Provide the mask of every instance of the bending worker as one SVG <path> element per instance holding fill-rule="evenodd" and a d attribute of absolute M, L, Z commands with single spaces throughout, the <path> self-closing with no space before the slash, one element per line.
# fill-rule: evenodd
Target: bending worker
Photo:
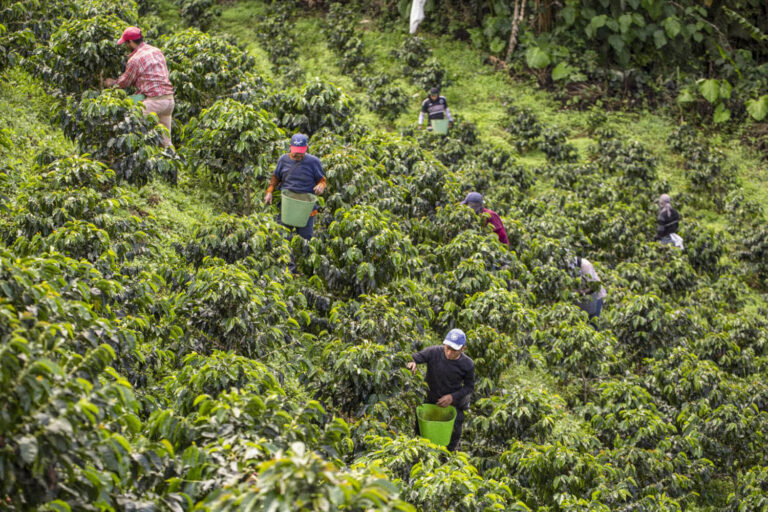
<path fill-rule="evenodd" d="M 607 295 L 605 288 L 600 284 L 600 279 L 594 268 L 593 264 L 587 259 L 578 257 L 574 257 L 571 261 L 569 266 L 576 271 L 582 282 L 582 287 L 577 290 L 582 299 L 578 304 L 581 309 L 588 313 L 590 321 L 600 316 L 604 299 Z"/>
<path fill-rule="evenodd" d="M 498 237 L 500 242 L 508 246 L 509 246 L 509 242 L 507 234 L 499 215 L 495 212 L 484 207 L 484 199 L 481 193 L 475 192 L 469 192 L 461 204 L 467 205 L 474 210 L 476 214 L 481 215 L 486 217 L 486 226 L 489 222 L 493 227 L 494 231 Z"/>
<path fill-rule="evenodd" d="M 469 409 L 470 396 L 474 389 L 475 376 L 474 371 L 475 366 L 471 358 L 464 354 L 466 347 L 466 335 L 461 329 L 452 329 L 445 338 L 442 345 L 431 346 L 413 355 L 413 361 L 407 363 L 406 367 L 415 373 L 418 364 L 427 364 L 427 373 L 426 377 L 428 388 L 427 403 L 445 407 L 452 405 L 456 408 L 457 413 L 450 441 L 447 447 L 449 451 L 455 451 L 458 447 L 462 431 L 465 412 Z M 420 435 L 420 431 L 417 417 L 415 430 L 416 435 Z"/>
<path fill-rule="evenodd" d="M 453 120 L 445 97 L 440 95 L 437 86 L 430 89 L 428 98 L 423 101 L 419 117 L 418 125 L 420 130 L 422 128 L 425 114 L 427 114 L 428 122 L 428 129 L 431 129 L 431 120 L 442 119 L 448 118 L 449 122 L 449 127 L 453 127 Z"/>
<path fill-rule="evenodd" d="M 290 153 L 282 155 L 279 159 L 275 170 L 265 194 L 264 204 L 271 204 L 273 198 L 272 193 L 279 184 L 283 194 L 292 193 L 297 199 L 305 199 L 304 194 L 313 194 L 322 195 L 326 188 L 326 181 L 320 159 L 308 153 L 308 135 L 297 133 L 292 136 L 290 144 Z M 317 213 L 317 206 L 315 206 L 305 227 L 296 228 L 298 235 L 309 241 L 313 235 L 314 219 Z"/>
<path fill-rule="evenodd" d="M 163 146 L 168 147 L 172 146 L 170 137 L 173 111 L 175 106 L 173 94 L 174 89 L 170 81 L 165 58 L 161 50 L 144 42 L 140 28 L 134 27 L 127 27 L 116 44 L 126 44 L 127 49 L 131 50 L 124 73 L 116 80 L 109 78 L 105 80 L 105 86 L 110 87 L 116 87 L 124 89 L 134 87 L 137 93 L 146 96 L 142 101 L 145 115 L 152 113 L 157 114 L 159 121 L 168 131 L 168 136 L 163 136 Z"/>

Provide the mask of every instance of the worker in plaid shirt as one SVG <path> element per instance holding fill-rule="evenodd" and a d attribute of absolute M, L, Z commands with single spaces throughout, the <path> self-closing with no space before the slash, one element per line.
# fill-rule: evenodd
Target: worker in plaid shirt
<path fill-rule="evenodd" d="M 136 27 L 127 27 L 117 44 L 126 44 L 131 51 L 127 62 L 125 71 L 117 80 L 111 79 L 105 79 L 105 86 L 110 87 L 115 86 L 121 88 L 135 87 L 137 93 L 145 96 L 143 103 L 145 115 L 153 112 L 157 114 L 160 123 L 168 129 L 168 136 L 164 136 L 163 145 L 167 147 L 171 146 L 170 134 L 171 130 L 172 114 L 175 106 L 173 94 L 174 90 L 170 80 L 165 58 L 160 50 L 144 42 L 140 29 Z"/>

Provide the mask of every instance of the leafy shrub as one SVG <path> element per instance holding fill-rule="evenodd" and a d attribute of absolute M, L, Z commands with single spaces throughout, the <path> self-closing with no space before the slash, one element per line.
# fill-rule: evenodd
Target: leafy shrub
<path fill-rule="evenodd" d="M 491 397 L 479 399 L 474 405 L 471 418 L 467 426 L 467 440 L 475 454 L 483 454 L 493 460 L 493 454 L 503 450 L 514 439 L 525 441 L 542 441 L 550 436 L 554 425 L 561 417 L 566 407 L 565 402 L 558 395 L 552 395 L 541 389 L 534 389 L 528 386 L 516 385 L 499 391 Z"/>
<path fill-rule="evenodd" d="M 522 301 L 516 293 L 502 288 L 491 288 L 485 291 L 475 294 L 464 301 L 463 308 L 458 317 L 460 325 L 470 328 L 477 328 L 485 326 L 495 329 L 508 335 L 514 337 L 519 333 L 526 333 L 534 326 L 534 319 L 532 313 L 523 306 Z"/>
<path fill-rule="evenodd" d="M 598 380 L 606 375 L 611 365 L 615 363 L 617 358 L 615 341 L 602 332 L 597 332 L 585 322 L 577 320 L 584 314 L 574 307 L 563 304 L 556 304 L 539 315 L 539 327 L 531 335 L 532 340 L 540 347 L 549 366 L 549 371 L 564 382 L 568 382 L 574 377 L 580 379 L 584 401 L 586 402 L 590 391 L 594 386 L 594 381 Z"/>
<path fill-rule="evenodd" d="M 706 272 L 716 274 L 720 267 L 720 259 L 724 255 L 726 250 L 725 241 L 722 235 L 711 230 L 694 222 L 686 222 L 685 228 L 682 232 L 685 242 L 685 252 L 691 265 L 699 272 Z"/>
<path fill-rule="evenodd" d="M 596 158 L 596 164 L 610 174 L 618 176 L 620 183 L 627 187 L 637 187 L 648 188 L 657 178 L 656 167 L 657 161 L 646 148 L 634 140 L 627 144 L 615 139 L 602 139 L 592 151 Z"/>
<path fill-rule="evenodd" d="M 344 346 L 339 340 L 326 345 L 323 351 L 323 359 L 329 362 L 326 371 L 317 379 L 318 393 L 345 414 L 360 416 L 367 413 L 380 401 L 385 401 L 392 397 L 394 390 L 402 390 L 410 380 L 408 370 L 404 367 L 410 358 L 408 353 L 396 352 L 389 346 L 379 345 L 366 340 L 360 340 L 357 345 Z"/>
<path fill-rule="evenodd" d="M 260 106 L 267 98 L 269 89 L 273 84 L 267 79 L 259 75 L 255 75 L 249 72 L 243 74 L 241 81 L 232 87 L 227 96 L 239 102 L 249 105 Z"/>
<path fill-rule="evenodd" d="M 84 94 L 80 102 L 70 97 L 59 115 L 64 133 L 77 144 L 81 151 L 104 163 L 115 171 L 118 179 L 141 185 L 146 184 L 154 176 L 166 177 L 175 182 L 178 170 L 178 164 L 175 160 L 163 157 L 160 149 L 166 129 L 157 123 L 156 116 L 144 116 L 142 108 L 126 97 L 124 92 L 119 90 L 108 90 L 100 94 L 90 93 Z"/>
<path fill-rule="evenodd" d="M 659 409 L 648 391 L 633 383 L 612 381 L 602 385 L 594 407 L 594 414 L 591 419 L 592 424 L 601 439 L 607 443 L 612 443 L 617 437 L 623 439 L 622 444 L 638 447 L 642 449 L 651 450 L 655 448 L 661 443 L 667 442 L 668 438 L 676 433 L 674 425 L 670 424 L 672 419 L 666 416 Z"/>
<path fill-rule="evenodd" d="M 483 145 L 480 150 L 477 156 L 477 160 L 481 162 L 486 166 L 490 168 L 494 171 L 494 177 L 504 175 L 502 174 L 515 164 L 516 159 L 513 153 L 499 146 Z"/>
<path fill-rule="evenodd" d="M 432 51 L 427 42 L 420 36 L 412 35 L 405 39 L 399 48 L 392 51 L 392 56 L 402 63 L 403 74 L 407 75 L 417 68 L 423 65 L 426 60 L 432 55 Z"/>
<path fill-rule="evenodd" d="M 109 227 L 109 214 L 115 213 L 116 208 L 123 204 L 123 199 L 112 198 L 115 173 L 102 164 L 82 157 L 74 157 L 55 161 L 41 171 L 39 175 L 33 177 L 20 188 L 12 209 L 13 213 L 3 227 L 3 237 L 9 245 L 19 236 L 31 238 L 38 234 L 46 237 L 54 230 L 73 220 L 83 220 L 95 223 L 103 228 Z"/>
<path fill-rule="evenodd" d="M 221 37 L 213 36 L 195 29 L 188 29 L 173 35 L 161 37 L 159 43 L 167 62 L 171 82 L 176 88 L 174 96 L 175 100 L 174 118 L 183 123 L 197 115 L 204 109 L 211 106 L 217 99 L 232 93 L 234 88 L 246 77 L 245 73 L 254 71 L 255 60 L 243 50 L 231 44 Z"/>
<path fill-rule="evenodd" d="M 233 389 L 242 389 L 260 395 L 275 393 L 282 394 L 283 392 L 275 376 L 261 363 L 229 352 L 213 351 L 209 356 L 192 353 L 183 358 L 179 371 L 165 379 L 164 385 L 169 392 L 168 396 L 175 400 L 175 407 L 181 414 L 188 415 L 195 407 L 195 402 L 199 396 L 204 394 L 213 397 Z"/>
<path fill-rule="evenodd" d="M 461 453 L 448 456 L 445 450 L 421 439 L 406 437 L 401 435 L 393 439 L 375 436 L 367 437 L 365 442 L 371 446 L 367 453 L 356 461 L 356 466 L 368 466 L 381 467 L 394 481 L 402 483 L 404 489 L 402 497 L 426 512 L 435 512 L 439 510 L 451 509 L 457 512 L 469 512 L 478 508 L 486 510 L 508 510 L 516 512 L 529 512 L 528 508 L 520 502 L 515 500 L 511 490 L 505 482 L 482 478 L 475 467 L 469 463 L 466 455 Z"/>
<path fill-rule="evenodd" d="M 727 166 L 724 155 L 717 150 L 712 150 L 705 146 L 701 146 L 691 149 L 685 153 L 685 167 L 692 186 L 692 191 L 709 196 L 720 211 L 724 208 L 726 195 L 735 186 L 735 170 Z"/>
<path fill-rule="evenodd" d="M 293 66 L 298 57 L 297 46 L 293 39 L 289 29 L 294 23 L 291 19 L 293 5 L 289 2 L 272 2 L 268 10 L 268 14 L 259 25 L 257 35 L 263 46 L 267 51 L 270 59 L 275 68 L 276 73 L 283 75 L 284 83 L 288 85 L 303 81 L 302 77 L 303 73 L 300 68 Z"/>
<path fill-rule="evenodd" d="M 628 352 L 641 354 L 647 356 L 651 355 L 657 349 L 670 342 L 670 335 L 664 303 L 657 297 L 652 295 L 638 295 L 625 298 L 622 304 L 618 305 L 612 318 L 612 328 L 619 342 L 627 346 Z"/>
<path fill-rule="evenodd" d="M 538 140 L 542 132 L 542 128 L 536 116 L 528 109 L 521 109 L 514 105 L 510 105 L 507 109 L 507 116 L 510 120 L 508 125 L 504 129 L 512 134 L 515 139 L 514 144 L 518 152 L 524 152 L 530 150 L 538 144 Z"/>
<path fill-rule="evenodd" d="M 181 324 L 186 330 L 186 347 L 180 347 L 179 353 L 184 354 L 189 351 L 208 353 L 213 350 L 231 350 L 250 357 L 267 353 L 290 342 L 300 326 L 291 316 L 293 312 L 282 298 L 284 290 L 278 282 L 270 281 L 265 284 L 255 281 L 242 266 L 217 264 L 215 259 L 210 266 L 201 268 L 193 276 L 180 302 L 178 314 Z M 304 317 L 305 324 L 309 318 Z"/>
<path fill-rule="evenodd" d="M 217 490 L 210 494 L 198 508 L 205 511 L 220 511 L 227 512 L 241 510 L 249 504 L 262 508 L 272 506 L 300 511 L 310 511 L 328 507 L 333 509 L 398 511 L 411 512 L 416 509 L 398 498 L 398 490 L 375 468 L 352 472 L 339 470 L 334 464 L 325 461 L 312 452 L 307 450 L 304 444 L 298 442 L 291 445 L 290 450 L 278 453 L 272 459 L 261 464 L 250 482 L 228 489 Z"/>
<path fill-rule="evenodd" d="M 200 172 L 207 176 L 222 192 L 228 194 L 229 204 L 238 204 L 242 211 L 249 213 L 252 205 L 252 190 L 254 179 L 259 181 L 269 176 L 272 167 L 278 158 L 284 137 L 283 132 L 269 120 L 267 113 L 230 99 L 216 101 L 210 108 L 204 110 L 198 118 L 194 118 L 184 129 L 182 136 L 184 143 L 184 153 L 192 165 Z"/>
<path fill-rule="evenodd" d="M 264 214 L 247 217 L 237 217 L 224 214 L 214 219 L 212 223 L 199 226 L 195 229 L 192 240 L 185 246 L 178 246 L 177 250 L 191 263 L 198 267 L 203 264 L 205 258 L 212 257 L 221 259 L 228 263 L 242 262 L 255 269 L 261 274 L 266 273 L 277 264 L 287 265 L 290 260 L 290 249 L 283 236 L 283 228 L 269 216 Z"/>
<path fill-rule="evenodd" d="M 738 512 L 744 510 L 757 510 L 764 509 L 768 504 L 768 495 L 766 495 L 766 486 L 768 486 L 768 469 L 764 466 L 755 466 L 744 474 L 739 476 L 736 487 L 732 493 L 728 495 L 728 512 Z"/>
<path fill-rule="evenodd" d="M 129 384 L 108 365 L 115 359 L 115 352 L 107 345 L 98 346 L 81 355 L 60 348 L 61 341 L 68 329 L 63 325 L 49 326 L 60 333 L 50 345 L 33 333 L 18 329 L 12 336 L 6 333 L 2 351 L 2 397 L 6 412 L 3 416 L 4 448 L 0 456 L 2 470 L 1 487 L 11 506 L 21 508 L 68 503 L 67 507 L 85 508 L 94 502 L 115 506 L 122 492 L 131 485 L 130 479 L 122 478 L 132 470 L 132 456 L 137 455 L 124 436 L 135 432 L 141 426 L 137 416 L 138 406 Z M 70 407 L 60 407 L 61 403 L 69 403 Z"/>
<path fill-rule="evenodd" d="M 480 134 L 476 126 L 471 122 L 461 119 L 457 116 L 454 116 L 454 124 L 451 135 L 454 138 L 459 140 L 464 144 L 470 146 L 476 145 L 480 139 Z"/>
<path fill-rule="evenodd" d="M 742 248 L 736 252 L 736 256 L 743 262 L 747 263 L 754 274 L 748 280 L 763 288 L 768 287 L 768 229 L 763 227 L 742 239 Z"/>
<path fill-rule="evenodd" d="M 371 59 L 365 52 L 365 45 L 361 38 L 357 37 L 357 10 L 338 3 L 332 4 L 326 17 L 325 31 L 332 49 L 340 58 L 340 66 L 343 73 L 348 74 L 354 73 L 356 77 L 362 77 L 365 73 L 365 67 L 370 63 Z"/>
<path fill-rule="evenodd" d="M 522 499 L 533 506 L 533 510 L 555 503 L 557 497 L 569 495 L 582 496 L 595 492 L 601 480 L 610 478 L 610 468 L 594 456 L 580 451 L 578 447 L 571 446 L 558 442 L 539 443 L 511 440 L 509 449 L 499 456 L 500 466 L 488 472 L 492 475 L 502 474 L 517 482 L 523 483 L 514 486 L 515 490 L 522 493 Z"/>
<path fill-rule="evenodd" d="M 385 294 L 359 296 L 359 301 L 349 301 L 334 307 L 330 314 L 330 318 L 334 334 L 339 335 L 345 343 L 352 344 L 364 339 L 380 345 L 396 347 L 404 351 L 416 351 L 422 348 L 423 340 L 427 333 L 432 314 L 425 290 L 418 290 L 416 282 L 409 280 L 404 280 L 391 284 L 387 289 Z"/>
<path fill-rule="evenodd" d="M 548 128 L 543 130 L 541 136 L 542 140 L 539 144 L 539 149 L 544 152 L 549 162 L 574 162 L 578 159 L 578 154 L 575 147 L 567 142 L 566 133 L 560 130 L 556 128 Z"/>
<path fill-rule="evenodd" d="M 410 240 L 401 230 L 397 222 L 393 222 L 389 215 L 369 206 L 356 206 L 349 210 L 341 209 L 337 211 L 325 237 L 313 239 L 311 243 L 313 251 L 307 262 L 331 289 L 357 295 L 373 291 L 395 279 L 408 276 L 417 268 L 419 262 L 417 252 Z"/>
<path fill-rule="evenodd" d="M 195 26 L 204 31 L 208 29 L 216 17 L 220 15 L 220 11 L 215 0 L 175 0 L 175 4 L 180 7 L 180 13 L 182 17 L 187 24 Z"/>
<path fill-rule="evenodd" d="M 323 128 L 343 133 L 349 129 L 352 104 L 351 99 L 340 89 L 332 84 L 316 78 L 300 88 L 278 93 L 269 99 L 266 107 L 276 114 L 275 123 L 288 132 L 300 132 L 311 136 Z"/>
<path fill-rule="evenodd" d="M 328 211 L 333 212 L 340 208 L 347 208 L 360 204 L 381 205 L 382 210 L 386 209 L 393 210 L 400 199 L 393 190 L 391 184 L 383 179 L 385 171 L 379 163 L 365 154 L 359 147 L 342 147 L 322 156 L 323 167 L 328 186 L 325 197 L 325 206 Z"/>
<path fill-rule="evenodd" d="M 435 57 L 431 57 L 417 67 L 410 70 L 410 79 L 413 84 L 418 86 L 425 90 L 435 87 L 442 89 L 451 85 L 453 81 L 448 75 L 445 69 Z"/>
<path fill-rule="evenodd" d="M 40 50 L 36 58 L 39 62 L 38 71 L 46 81 L 56 85 L 64 93 L 81 93 L 89 89 L 97 89 L 100 85 L 100 76 L 106 78 L 121 75 L 125 49 L 115 43 L 122 33 L 124 22 L 113 16 L 100 15 L 89 19 L 76 19 L 65 21 L 51 36 L 49 47 Z"/>
<path fill-rule="evenodd" d="M 367 103 L 366 106 L 380 117 L 393 122 L 402 113 L 407 109 L 410 99 L 405 91 L 400 87 L 391 83 L 391 77 L 384 76 L 380 85 L 376 82 L 371 83 L 368 87 Z"/>

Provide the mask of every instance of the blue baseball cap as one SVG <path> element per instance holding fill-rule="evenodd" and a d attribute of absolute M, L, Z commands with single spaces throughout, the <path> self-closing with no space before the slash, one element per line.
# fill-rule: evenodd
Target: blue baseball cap
<path fill-rule="evenodd" d="M 464 332 L 460 329 L 452 329 L 446 336 L 443 342 L 444 345 L 446 345 L 455 350 L 461 350 L 466 344 L 466 336 Z"/>
<path fill-rule="evenodd" d="M 461 203 L 462 204 L 466 204 L 471 202 L 474 203 L 482 203 L 483 201 L 483 195 L 477 192 L 470 192 Z"/>
<path fill-rule="evenodd" d="M 290 143 L 291 151 L 297 153 L 306 153 L 308 144 L 308 136 L 297 132 L 297 134 L 292 135 Z"/>

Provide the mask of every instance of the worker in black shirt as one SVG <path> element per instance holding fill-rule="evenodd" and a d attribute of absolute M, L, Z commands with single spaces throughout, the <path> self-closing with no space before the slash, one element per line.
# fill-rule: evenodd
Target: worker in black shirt
<path fill-rule="evenodd" d="M 657 234 L 655 239 L 664 244 L 672 244 L 682 250 L 683 244 L 682 239 L 677 234 L 680 218 L 679 213 L 672 207 L 671 198 L 668 194 L 662 194 L 659 198 L 658 202 L 659 206 L 659 210 L 657 218 Z"/>
<path fill-rule="evenodd" d="M 422 128 L 425 114 L 427 115 L 428 121 L 428 129 L 431 129 L 431 121 L 435 119 L 443 119 L 447 118 L 449 121 L 449 127 L 453 127 L 453 120 L 445 97 L 440 95 L 437 86 L 430 89 L 428 98 L 422 103 L 418 124 L 420 129 Z"/>
<path fill-rule="evenodd" d="M 418 364 L 427 363 L 427 374 L 428 394 L 426 402 L 443 407 L 452 405 L 458 410 L 451 438 L 447 448 L 452 452 L 457 449 L 462 431 L 465 411 L 469 408 L 470 396 L 474 389 L 474 362 L 464 352 L 466 348 L 466 335 L 461 329 L 452 329 L 445 338 L 442 345 L 431 346 L 413 355 L 413 361 L 407 363 L 406 367 L 415 373 Z M 416 426 L 416 435 L 420 435 L 417 417 Z"/>

